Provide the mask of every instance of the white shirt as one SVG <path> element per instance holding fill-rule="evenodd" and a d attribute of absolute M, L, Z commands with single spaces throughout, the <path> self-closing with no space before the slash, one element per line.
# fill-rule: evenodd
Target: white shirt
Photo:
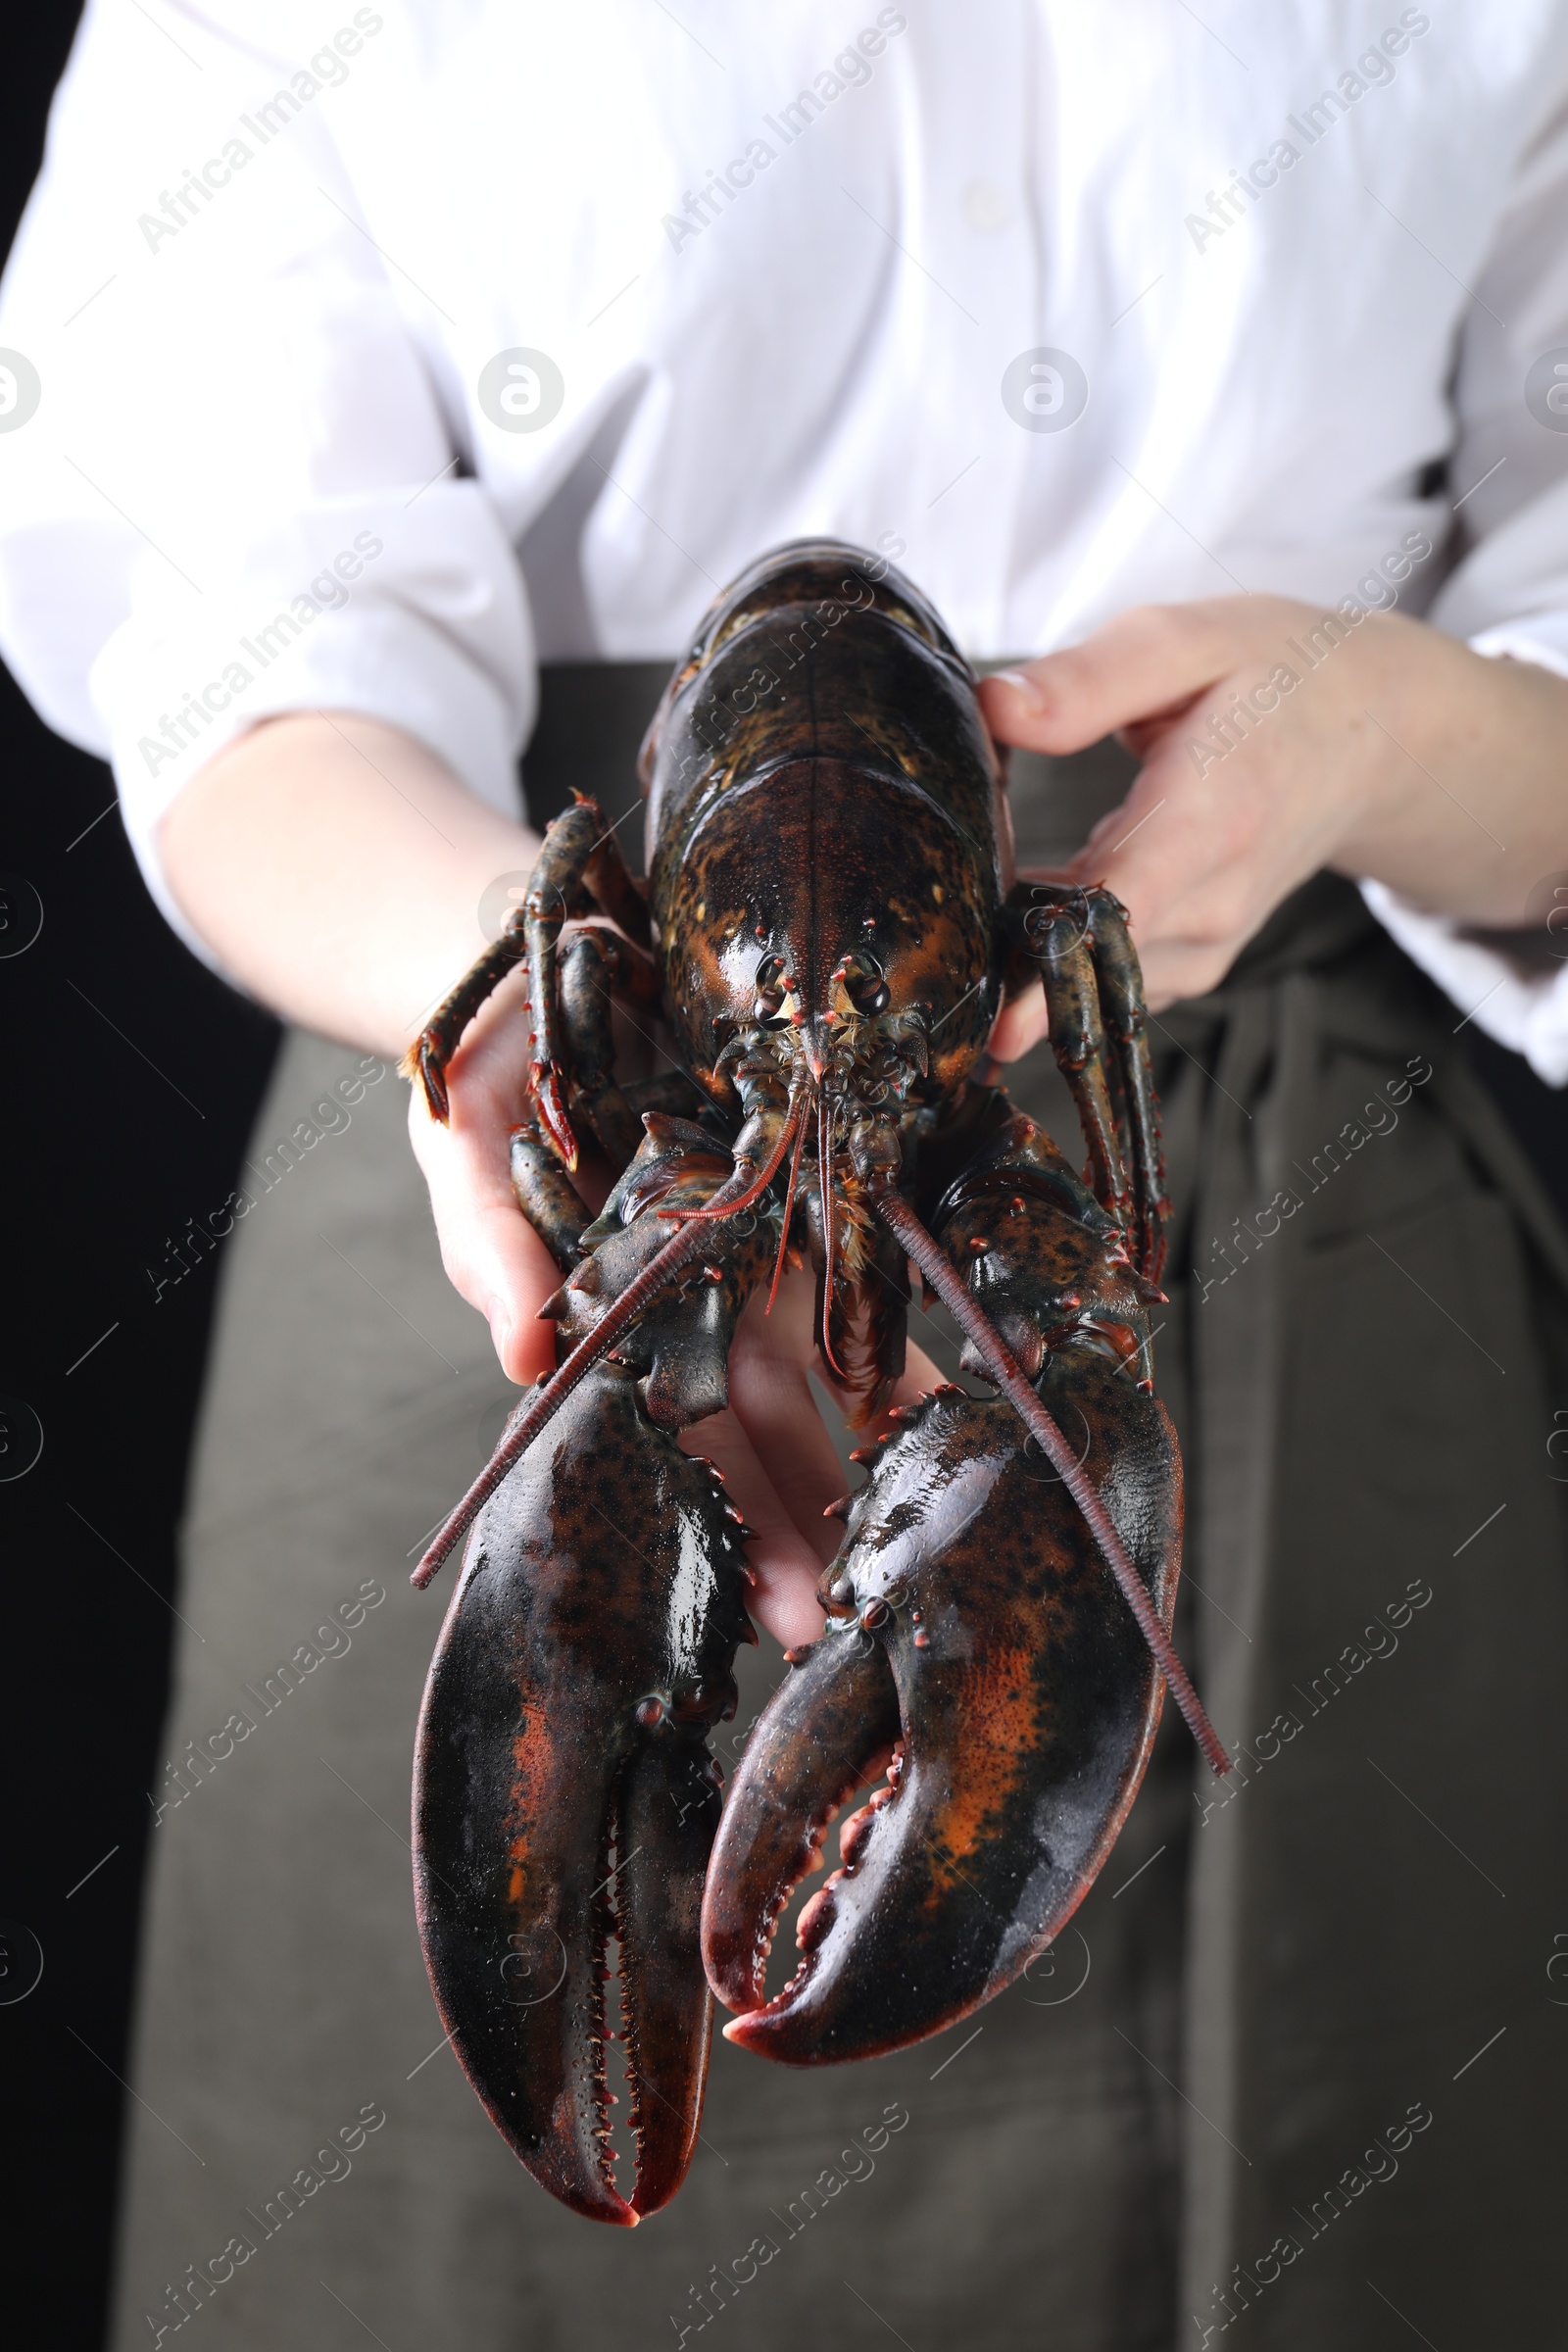
<path fill-rule="evenodd" d="M 774 541 L 827 530 L 897 556 L 973 656 L 1025 655 L 1072 642 L 1129 604 L 1251 590 L 1400 606 L 1478 645 L 1568 670 L 1568 11 L 1558 2 L 1206 0 L 1200 16 L 1171 0 L 800 1 L 768 13 L 716 0 L 597 0 L 591 9 L 507 0 L 92 1 L 53 112 L 48 150 L 0 303 L 0 646 L 47 721 L 115 764 L 130 836 L 158 902 L 187 939 L 158 867 L 158 822 L 219 744 L 269 712 L 318 705 L 369 711 L 419 736 L 485 801 L 511 811 L 542 657 L 674 658 L 716 589 Z M 1568 971 L 1536 982 L 1369 883 L 1378 916 L 1474 1019 L 1558 1084 L 1568 1078 Z"/>

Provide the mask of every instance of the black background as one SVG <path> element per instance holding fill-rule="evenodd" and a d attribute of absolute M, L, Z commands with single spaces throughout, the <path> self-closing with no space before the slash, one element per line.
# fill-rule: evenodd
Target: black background
<path fill-rule="evenodd" d="M 165 1266 L 166 1243 L 227 1198 L 276 1045 L 276 1025 L 201 967 L 166 927 L 143 888 L 117 815 L 108 768 L 50 735 L 0 668 L 0 869 L 30 884 L 43 903 L 43 931 L 25 953 L 0 961 L 5 1046 L 6 1249 L 0 1393 L 29 1405 L 44 1427 L 43 1454 L 25 1477 L 0 1485 L 3 1846 L 0 1850 L 0 1917 L 30 1929 L 45 1956 L 38 1989 L 0 2011 L 5 2192 L 0 2199 L 0 2333 L 8 2342 L 87 2352 L 102 2339 L 141 1880 L 169 1674 L 174 1535 L 211 1315 L 212 1261 L 154 1302 L 146 1268 Z M 59 4 L 10 19 L 0 92 L 0 156 L 7 245 L 38 165 L 48 100 L 69 52 L 75 12 Z M 11 939 L 26 933 L 26 894 L 12 892 Z"/>
<path fill-rule="evenodd" d="M 168 931 L 147 898 L 122 832 L 107 768 L 49 735 L 0 668 L 0 867 L 42 900 L 43 929 L 29 949 L 0 960 L 6 1046 L 6 1271 L 0 1395 L 27 1404 L 43 1426 L 43 1452 L 30 1472 L 0 1485 L 4 1832 L 0 1862 L 0 1920 L 28 1929 L 44 1952 L 43 1980 L 25 2000 L 0 2004 L 6 2186 L 0 2208 L 6 2338 L 92 2352 L 102 2339 L 142 1872 L 168 1684 L 175 1533 L 213 1305 L 213 1259 L 156 1299 L 148 1269 L 168 1272 L 168 1244 L 227 1197 L 277 1044 L 276 1024 L 207 972 Z M 70 46 L 75 12 L 62 5 L 12 21 L 0 97 L 0 201 L 7 245 L 38 164 L 48 100 Z M 1568 1100 L 1544 1089 L 1519 1060 L 1476 1037 L 1474 1053 L 1568 1216 Z M 25 936 L 29 899 L 13 890 L 10 934 Z M 2 1996 L 31 1947 L 13 1937 Z"/>

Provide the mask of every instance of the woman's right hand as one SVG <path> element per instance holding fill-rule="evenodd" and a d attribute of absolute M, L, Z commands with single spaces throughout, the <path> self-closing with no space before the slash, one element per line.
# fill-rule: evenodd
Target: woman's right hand
<path fill-rule="evenodd" d="M 553 1257 L 517 1207 L 510 1177 L 510 1135 L 524 1115 L 530 1031 L 526 966 L 518 965 L 508 975 L 471 1022 L 448 1066 L 449 1119 L 444 1126 L 431 1116 L 419 1082 L 410 1088 L 409 1129 L 412 1148 L 427 1185 L 445 1270 L 460 1295 L 487 1319 L 503 1372 L 515 1384 L 528 1385 L 555 1366 L 554 1325 L 538 1320 L 538 1309 L 564 1280 Z M 589 1206 L 597 1211 L 606 1187 L 598 1187 L 599 1197 L 578 1177 Z"/>

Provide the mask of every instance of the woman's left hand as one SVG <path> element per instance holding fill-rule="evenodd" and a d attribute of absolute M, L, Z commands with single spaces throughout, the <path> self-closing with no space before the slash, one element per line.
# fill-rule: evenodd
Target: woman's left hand
<path fill-rule="evenodd" d="M 1357 618 L 1263 594 L 1131 610 L 1075 646 L 984 681 L 982 707 L 997 741 L 1062 756 L 1113 733 L 1145 762 L 1124 804 L 1100 824 L 1064 875 L 1108 886 L 1127 906 L 1152 1009 L 1212 989 L 1279 902 L 1320 867 L 1386 882 L 1418 906 L 1499 928 L 1523 925 L 1533 885 L 1568 862 L 1568 682 L 1529 662 L 1489 659 L 1423 622 L 1364 612 Z M 1043 999 L 1033 990 L 1002 1012 L 992 1044 L 1000 1059 L 1013 1059 L 1046 1033 Z"/>

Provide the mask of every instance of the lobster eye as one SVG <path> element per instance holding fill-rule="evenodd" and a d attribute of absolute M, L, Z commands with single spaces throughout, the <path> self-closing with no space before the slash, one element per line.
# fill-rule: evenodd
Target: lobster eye
<path fill-rule="evenodd" d="M 757 994 L 753 1009 L 753 1020 L 764 1029 L 775 1029 L 784 1025 L 785 1017 L 781 1012 L 786 977 L 784 959 L 775 953 L 763 957 L 759 964 L 755 977 Z"/>
<path fill-rule="evenodd" d="M 870 959 L 863 956 L 846 972 L 845 987 L 858 1014 L 863 1018 L 873 1018 L 885 1011 L 890 1002 L 891 992 L 882 972 Z"/>

